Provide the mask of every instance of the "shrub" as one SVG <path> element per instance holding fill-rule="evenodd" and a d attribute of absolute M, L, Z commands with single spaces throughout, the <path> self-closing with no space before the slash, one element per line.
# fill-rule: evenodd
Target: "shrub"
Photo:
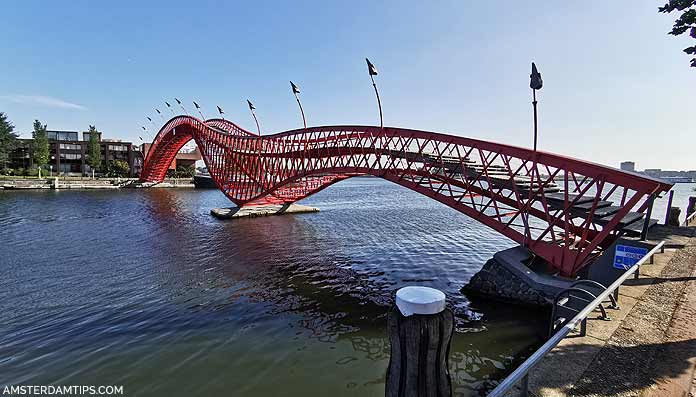
<path fill-rule="evenodd" d="M 195 167 L 191 166 L 192 167 L 184 166 L 176 166 L 176 170 L 168 169 L 166 175 L 169 178 L 193 178 L 196 172 Z"/>

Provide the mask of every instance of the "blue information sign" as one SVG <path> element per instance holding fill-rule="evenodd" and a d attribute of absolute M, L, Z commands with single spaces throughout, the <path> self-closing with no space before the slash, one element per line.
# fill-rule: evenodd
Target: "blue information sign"
<path fill-rule="evenodd" d="M 646 248 L 637 247 L 624 245 L 617 245 L 615 253 L 613 267 L 619 269 L 626 270 L 634 265 L 648 253 L 648 249 Z"/>

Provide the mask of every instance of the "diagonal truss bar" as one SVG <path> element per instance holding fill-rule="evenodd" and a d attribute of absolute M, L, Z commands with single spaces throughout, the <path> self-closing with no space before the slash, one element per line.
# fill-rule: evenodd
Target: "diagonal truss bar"
<path fill-rule="evenodd" d="M 238 206 L 296 202 L 350 176 L 371 175 L 383 178 L 418 192 L 462 212 L 526 247 L 564 275 L 573 277 L 600 251 L 621 235 L 625 219 L 645 210 L 647 197 L 667 191 L 672 185 L 657 180 L 565 156 L 497 143 L 432 132 L 387 127 L 359 126 L 324 126 L 289 131 L 260 137 L 225 119 L 202 120 L 189 116 L 177 116 L 168 121 L 157 134 L 145 159 L 140 179 L 145 182 L 161 182 L 177 152 L 190 140 L 195 140 L 216 186 Z M 612 211 L 600 212 L 608 200 L 612 202 Z"/>

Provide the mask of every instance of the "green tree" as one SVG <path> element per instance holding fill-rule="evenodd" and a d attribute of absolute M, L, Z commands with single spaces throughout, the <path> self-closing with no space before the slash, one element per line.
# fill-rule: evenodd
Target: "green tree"
<path fill-rule="evenodd" d="M 95 171 L 101 169 L 101 147 L 99 139 L 99 134 L 95 126 L 90 125 L 89 130 L 89 139 L 87 157 L 87 161 L 90 167 Z"/>
<path fill-rule="evenodd" d="M 0 111 L 0 170 L 7 168 L 8 163 L 12 152 L 16 146 L 17 134 L 13 134 L 14 126 L 8 120 L 6 115 Z"/>
<path fill-rule="evenodd" d="M 195 175 L 196 171 L 194 166 L 193 165 L 191 166 L 177 166 L 176 171 L 178 179 L 179 178 L 191 178 Z"/>
<path fill-rule="evenodd" d="M 670 0 L 663 6 L 658 8 L 658 11 L 664 13 L 670 13 L 674 11 L 682 12 L 681 16 L 676 21 L 672 29 L 669 34 L 677 36 L 685 33 L 688 31 L 691 38 L 696 39 L 696 0 Z M 691 55 L 696 55 L 696 45 L 684 48 L 684 52 Z M 696 57 L 691 59 L 691 67 L 696 67 Z"/>
<path fill-rule="evenodd" d="M 110 171 L 114 175 L 109 175 L 112 176 L 127 177 L 130 171 L 130 168 L 127 162 L 122 160 L 115 160 L 111 162 L 109 167 Z"/>
<path fill-rule="evenodd" d="M 33 125 L 34 129 L 32 134 L 33 140 L 33 145 L 32 156 L 34 164 L 36 164 L 38 168 L 38 177 L 41 178 L 41 168 L 48 163 L 50 153 L 46 125 L 41 123 L 39 120 L 35 120 Z"/>

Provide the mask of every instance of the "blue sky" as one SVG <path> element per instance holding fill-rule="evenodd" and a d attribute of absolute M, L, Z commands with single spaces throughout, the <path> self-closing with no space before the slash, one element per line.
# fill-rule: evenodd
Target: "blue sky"
<path fill-rule="evenodd" d="M 614 166 L 623 160 L 635 160 L 638 168 L 696 169 L 693 152 L 696 141 L 696 71 L 688 66 L 689 57 L 681 52 L 689 40 L 666 35 L 676 16 L 656 13 L 663 1 L 619 1 L 551 2 L 531 6 L 529 2 L 441 1 L 427 2 L 323 1 L 261 2 L 178 2 L 10 1 L 4 3 L 0 45 L 4 60 L 0 63 L 0 111 L 6 112 L 22 136 L 28 136 L 35 117 L 53 129 L 84 130 L 93 123 L 107 136 L 137 142 L 149 116 L 160 123 L 153 108 L 166 112 L 164 102 L 179 96 L 191 110 L 193 99 L 203 106 L 206 116 L 214 116 L 215 105 L 221 105 L 229 119 L 252 131 L 255 127 L 244 100 L 254 101 L 264 134 L 300 127 L 302 123 L 287 81 L 298 83 L 309 124 L 379 124 L 378 112 L 363 58 L 369 57 L 379 69 L 378 83 L 383 100 L 385 124 L 454 134 L 525 146 L 531 146 L 530 61 L 536 61 L 546 84 L 539 94 L 540 148 Z"/>

